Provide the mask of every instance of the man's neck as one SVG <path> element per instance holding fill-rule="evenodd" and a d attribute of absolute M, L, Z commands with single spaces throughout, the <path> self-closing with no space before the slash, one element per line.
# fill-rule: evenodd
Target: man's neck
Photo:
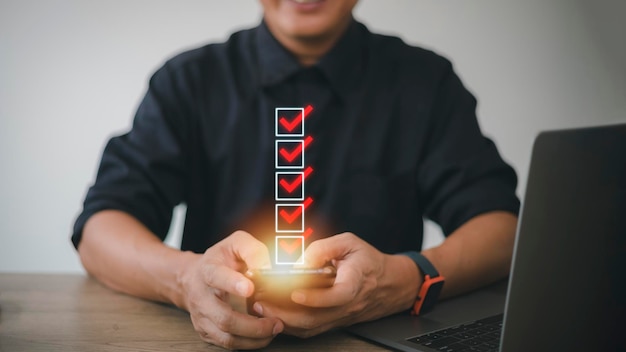
<path fill-rule="evenodd" d="M 285 35 L 279 31 L 272 28 L 272 26 L 268 24 L 268 28 L 272 34 L 289 52 L 293 54 L 301 65 L 306 67 L 311 66 L 318 62 L 337 42 L 345 32 L 352 20 L 352 18 L 338 29 L 328 34 L 322 35 L 318 37 L 294 37 Z"/>

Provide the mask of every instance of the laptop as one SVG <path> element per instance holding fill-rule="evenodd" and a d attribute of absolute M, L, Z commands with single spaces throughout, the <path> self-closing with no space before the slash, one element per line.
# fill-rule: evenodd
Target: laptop
<path fill-rule="evenodd" d="M 361 337 L 397 350 L 430 352 L 439 351 L 500 351 L 504 352 L 525 351 L 626 351 L 626 124 L 598 127 L 543 132 L 535 140 L 524 201 L 518 227 L 511 272 L 509 279 L 466 295 L 440 302 L 428 313 L 418 317 L 402 314 L 352 326 L 347 330 Z"/>

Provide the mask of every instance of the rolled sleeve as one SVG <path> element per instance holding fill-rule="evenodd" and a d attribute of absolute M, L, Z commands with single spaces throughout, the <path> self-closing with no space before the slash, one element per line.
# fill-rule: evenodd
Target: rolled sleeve
<path fill-rule="evenodd" d="M 83 227 L 89 218 L 97 212 L 108 209 L 121 210 L 136 218 L 161 239 L 165 238 L 170 225 L 173 207 L 183 201 L 186 167 L 186 137 L 189 126 L 185 119 L 188 113 L 183 111 L 185 104 L 176 100 L 181 96 L 180 87 L 166 65 L 154 74 L 150 81 L 149 88 L 136 113 L 131 131 L 126 134 L 111 138 L 104 150 L 95 182 L 88 191 L 84 203 L 83 210 L 76 220 L 73 230 L 72 239 L 73 245 L 77 248 L 81 239 Z"/>
<path fill-rule="evenodd" d="M 466 90 L 450 65 L 444 76 L 434 103 L 431 133 L 429 137 L 427 157 L 423 160 L 418 177 L 418 188 L 426 202 L 425 215 L 440 225 L 447 236 L 471 218 L 482 213 L 498 210 L 508 211 L 517 214 L 520 204 L 515 192 L 517 181 L 516 173 L 500 156 L 493 142 L 484 136 L 480 130 L 475 113 L 476 99 Z"/>

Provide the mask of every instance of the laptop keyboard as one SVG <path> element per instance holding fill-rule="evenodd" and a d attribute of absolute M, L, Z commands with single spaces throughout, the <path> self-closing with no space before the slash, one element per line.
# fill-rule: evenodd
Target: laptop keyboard
<path fill-rule="evenodd" d="M 493 316 L 472 322 L 436 331 L 408 339 L 408 341 L 431 348 L 438 351 L 453 352 L 461 351 L 466 352 L 474 351 L 491 352 L 498 352 L 502 327 L 503 314 L 498 315 Z"/>

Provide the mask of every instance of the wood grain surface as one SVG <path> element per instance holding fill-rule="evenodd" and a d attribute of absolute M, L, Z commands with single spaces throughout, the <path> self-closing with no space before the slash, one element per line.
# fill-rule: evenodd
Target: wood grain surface
<path fill-rule="evenodd" d="M 36 274 L 14 274 L 0 273 L 0 352 L 25 351 L 215 351 L 224 351 L 218 347 L 210 345 L 200 340 L 193 328 L 188 313 L 172 306 L 146 301 L 115 292 L 103 286 L 93 279 L 80 275 Z M 333 331 L 306 340 L 280 335 L 263 351 L 386 351 L 386 349 L 369 343 L 341 331 Z"/>

